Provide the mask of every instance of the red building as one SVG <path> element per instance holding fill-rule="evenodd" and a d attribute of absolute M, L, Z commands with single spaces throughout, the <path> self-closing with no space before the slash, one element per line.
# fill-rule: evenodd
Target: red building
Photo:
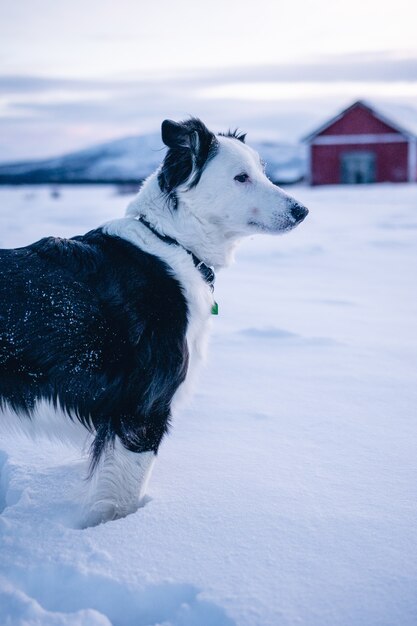
<path fill-rule="evenodd" d="M 416 129 L 411 130 L 404 127 L 369 104 L 359 100 L 323 125 L 304 139 L 308 149 L 308 180 L 311 185 L 336 184 L 352 184 L 382 182 L 415 182 L 417 178 L 417 117 L 414 124 Z"/>

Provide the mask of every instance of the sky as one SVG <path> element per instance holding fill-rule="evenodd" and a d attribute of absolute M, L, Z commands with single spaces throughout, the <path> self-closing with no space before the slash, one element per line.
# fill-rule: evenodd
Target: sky
<path fill-rule="evenodd" d="M 21 0 L 13 2 L 2 1 L 0 30 L 0 161 L 6 161 L 53 155 L 121 136 L 157 130 L 163 116 L 180 118 L 194 113 L 221 127 L 246 124 L 255 135 L 270 134 L 283 141 L 293 141 L 339 107 L 358 97 L 375 97 L 417 102 L 417 39 L 415 35 L 417 7 L 411 0 L 391 2 L 355 0 L 341 4 L 330 0 L 309 0 L 280 3 L 270 0 L 252 2 L 211 0 L 210 4 L 185 0 L 151 2 L 94 0 L 82 1 Z"/>

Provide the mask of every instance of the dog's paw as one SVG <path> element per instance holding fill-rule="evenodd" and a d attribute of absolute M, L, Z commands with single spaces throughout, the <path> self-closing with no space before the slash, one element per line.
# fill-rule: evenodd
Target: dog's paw
<path fill-rule="evenodd" d="M 152 499 L 146 496 L 139 501 L 136 500 L 128 504 L 126 503 L 116 503 L 109 501 L 99 501 L 88 507 L 85 507 L 80 526 L 82 528 L 93 527 L 111 521 L 123 518 L 135 512 Z"/>
<path fill-rule="evenodd" d="M 104 501 L 102 502 L 97 502 L 87 510 L 84 511 L 81 521 L 81 528 L 94 527 L 106 522 L 115 520 L 125 516 L 127 513 L 122 512 L 116 504 Z"/>

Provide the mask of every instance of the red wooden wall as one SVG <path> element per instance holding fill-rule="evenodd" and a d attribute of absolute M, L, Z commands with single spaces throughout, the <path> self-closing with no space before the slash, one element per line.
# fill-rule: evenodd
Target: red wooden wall
<path fill-rule="evenodd" d="M 361 151 L 372 152 L 376 154 L 376 182 L 406 182 L 408 179 L 408 143 L 404 142 L 400 143 L 370 144 L 326 145 L 312 146 L 311 166 L 311 184 L 315 185 L 332 184 L 337 184 L 341 182 L 341 154 L 348 152 L 357 152 Z"/>

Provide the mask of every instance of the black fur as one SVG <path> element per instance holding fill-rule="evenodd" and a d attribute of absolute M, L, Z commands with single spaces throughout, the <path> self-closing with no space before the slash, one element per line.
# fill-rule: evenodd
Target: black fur
<path fill-rule="evenodd" d="M 219 133 L 220 136 L 228 137 L 230 138 L 234 138 L 243 143 L 245 143 L 245 141 L 247 133 L 242 133 L 236 128 L 234 131 L 230 130 L 226 133 Z"/>
<path fill-rule="evenodd" d="M 95 433 L 90 466 L 94 469 L 104 449 L 118 436 L 126 448 L 135 452 L 156 451 L 169 425 L 171 399 L 185 378 L 188 364 L 188 351 L 186 342 L 187 306 L 179 284 L 170 274 L 166 265 L 158 258 L 117 237 L 107 236 L 99 229 L 82 236 L 66 239 L 45 238 L 28 247 L 0 251 L 0 404 L 8 403 L 17 412 L 31 415 L 37 399 L 47 399 L 60 406 L 74 419 L 78 419 Z"/>
<path fill-rule="evenodd" d="M 162 124 L 162 138 L 164 143 L 169 148 L 158 176 L 159 186 L 169 199 L 173 208 L 177 208 L 177 199 L 175 191 L 178 186 L 188 183 L 188 189 L 196 186 L 206 165 L 216 155 L 218 148 L 218 143 L 214 134 L 197 118 L 192 118 L 179 123 L 166 119 Z"/>

